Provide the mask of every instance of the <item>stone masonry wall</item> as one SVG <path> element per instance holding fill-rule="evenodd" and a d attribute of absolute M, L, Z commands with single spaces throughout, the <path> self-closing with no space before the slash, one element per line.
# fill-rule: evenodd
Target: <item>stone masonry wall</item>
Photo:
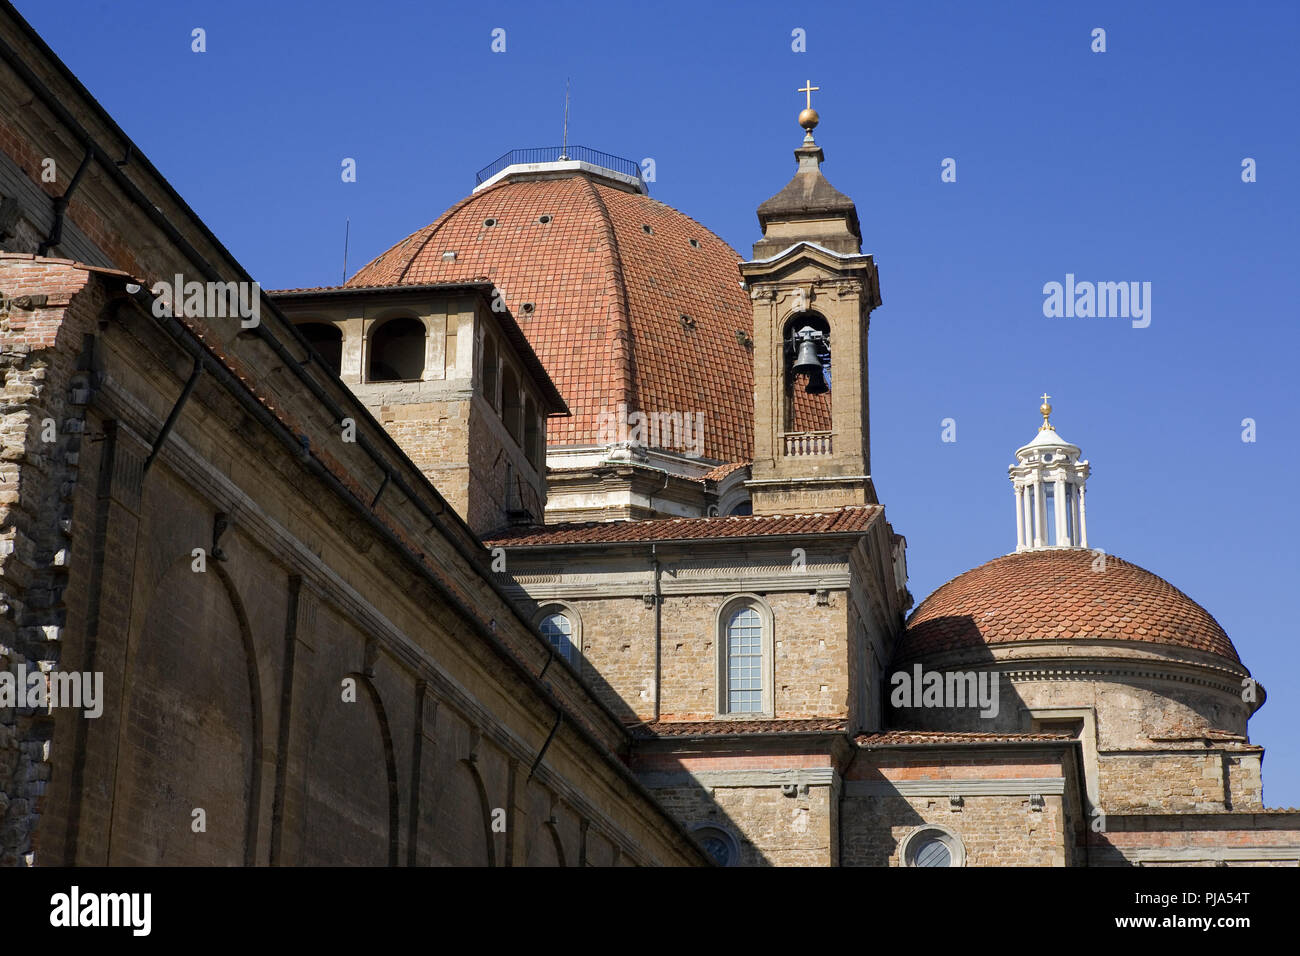
<path fill-rule="evenodd" d="M 76 477 L 83 427 L 84 384 L 75 371 L 83 342 L 71 341 L 62 321 L 71 309 L 83 316 L 93 315 L 102 303 L 87 287 L 90 273 L 64 260 L 37 262 L 30 256 L 5 254 L 0 265 L 0 374 L 3 384 L 0 412 L 0 641 L 0 666 L 18 675 L 20 666 L 31 672 L 49 672 L 58 665 L 65 616 L 62 593 L 66 580 L 71 512 L 69 499 Z M 21 705 L 0 708 L 0 865 L 35 861 L 33 835 L 49 779 L 53 714 Z"/>
<path fill-rule="evenodd" d="M 843 866 L 901 866 L 899 849 L 907 834 L 925 824 L 936 824 L 956 833 L 966 848 L 966 866 L 1067 866 L 1062 796 L 1047 795 L 1041 810 L 1032 809 L 1029 796 L 965 796 L 959 812 L 952 811 L 947 797 L 908 797 L 896 796 L 845 798 L 841 823 L 843 835 Z"/>

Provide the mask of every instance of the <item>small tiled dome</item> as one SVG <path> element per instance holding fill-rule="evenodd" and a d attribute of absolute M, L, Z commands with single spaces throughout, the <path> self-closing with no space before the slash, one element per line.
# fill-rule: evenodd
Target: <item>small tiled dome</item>
<path fill-rule="evenodd" d="M 1179 646 L 1213 654 L 1239 665 L 1240 660 L 1226 633 L 1207 611 L 1165 580 L 1127 561 L 1106 554 L 1104 570 L 1097 570 L 1098 555 L 1086 549 L 1050 549 L 1020 552 L 1000 557 L 955 578 L 932 593 L 912 614 L 894 659 L 901 661 L 957 649 L 1037 641 L 1084 640 L 1109 640 Z"/>

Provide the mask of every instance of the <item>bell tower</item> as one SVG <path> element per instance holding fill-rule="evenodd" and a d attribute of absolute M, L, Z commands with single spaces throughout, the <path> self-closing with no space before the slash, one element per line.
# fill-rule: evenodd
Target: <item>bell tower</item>
<path fill-rule="evenodd" d="M 755 406 L 754 459 L 748 484 L 755 514 L 793 513 L 877 502 L 870 474 L 867 357 L 869 314 L 881 304 L 877 271 L 872 256 L 861 253 L 861 232 L 855 203 L 828 183 L 820 169 L 825 154 L 812 135 L 820 116 L 811 106 L 811 93 L 819 89 L 809 82 L 801 91 L 809 98 L 798 120 L 806 135 L 795 153 L 797 172 L 783 190 L 757 207 L 763 237 L 753 246 L 753 258 L 739 265 L 753 306 Z"/>

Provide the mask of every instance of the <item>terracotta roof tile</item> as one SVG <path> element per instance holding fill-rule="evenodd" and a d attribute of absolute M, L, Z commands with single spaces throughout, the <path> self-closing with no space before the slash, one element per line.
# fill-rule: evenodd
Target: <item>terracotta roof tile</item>
<path fill-rule="evenodd" d="M 508 528 L 493 533 L 484 540 L 484 545 L 510 547 L 603 544 L 676 540 L 691 540 L 783 535 L 851 534 L 865 531 L 884 509 L 878 505 L 846 507 L 825 513 L 812 514 L 656 519 L 650 520 L 576 523 Z"/>
<path fill-rule="evenodd" d="M 844 732 L 848 722 L 842 718 L 803 718 L 799 719 L 777 719 L 743 720 L 725 719 L 701 721 L 661 721 L 631 726 L 630 730 L 634 737 L 724 736 L 743 734 L 780 734 Z"/>
<path fill-rule="evenodd" d="M 1228 636 L 1210 614 L 1171 584 L 1142 568 L 1111 555 L 1105 557 L 1104 570 L 1094 570 L 1094 553 L 1086 548 L 1021 552 L 998 558 L 961 575 L 936 590 L 914 611 L 895 656 L 898 661 L 959 648 L 1042 640 L 1119 640 L 1180 646 L 1219 655 L 1235 663 L 1241 663 Z"/>
<path fill-rule="evenodd" d="M 751 462 L 731 462 L 719 466 L 701 476 L 701 480 L 719 482 L 737 470 L 743 468 L 750 466 Z"/>
<path fill-rule="evenodd" d="M 752 459 L 753 378 L 751 356 L 741 338 L 752 336 L 752 313 L 748 295 L 740 286 L 739 255 L 720 238 L 684 214 L 650 197 L 613 188 L 581 174 L 553 180 L 503 182 L 463 199 L 432 224 L 416 232 L 363 267 L 347 282 L 347 286 L 382 286 L 455 281 L 486 276 L 497 285 L 574 415 L 547 425 L 551 445 L 597 444 L 601 412 L 616 413 L 621 402 L 628 412 L 705 412 L 704 456 L 721 462 Z M 443 260 L 444 252 L 456 252 L 454 261 Z"/>
<path fill-rule="evenodd" d="M 1004 743 L 1024 743 L 1068 741 L 1074 739 L 1071 735 L 1055 733 L 1019 733 L 911 731 L 896 730 L 857 735 L 854 742 L 865 748 L 922 744 L 945 745 L 982 745 Z"/>

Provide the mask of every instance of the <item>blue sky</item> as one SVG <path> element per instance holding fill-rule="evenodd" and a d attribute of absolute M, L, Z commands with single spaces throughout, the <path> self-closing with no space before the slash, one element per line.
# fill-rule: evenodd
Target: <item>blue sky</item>
<path fill-rule="evenodd" d="M 1092 461 L 1087 510 L 1090 543 L 1161 574 L 1212 612 L 1270 694 L 1250 733 L 1265 748 L 1265 802 L 1300 806 L 1300 657 L 1292 597 L 1300 579 L 1296 378 L 1300 75 L 1292 46 L 1300 30 L 1300 7 L 1292 3 L 832 3 L 476 4 L 289 2 L 17 1 L 17 7 L 265 288 L 338 283 L 345 218 L 351 217 L 351 270 L 431 220 L 473 188 L 475 171 L 509 149 L 559 142 L 565 77 L 572 78 L 570 141 L 657 165 L 651 194 L 703 222 L 746 256 L 759 233 L 754 208 L 790 179 L 804 80 L 814 80 L 827 178 L 858 203 L 865 245 L 879 265 L 884 305 L 872 316 L 871 367 L 873 474 L 895 529 L 908 537 L 911 590 L 919 599 L 953 576 L 1015 547 L 1014 511 L 1006 467 L 1036 432 L 1038 395 L 1052 393 L 1057 429 Z M 1070 273 L 1082 280 L 1151 282 L 1151 326 L 1136 330 L 1126 318 L 1044 318 L 1042 285 Z M 357 159 L 358 182 L 340 182 L 342 157 Z M 207 53 L 190 52 L 192 28 L 207 30 Z M 506 53 L 491 53 L 491 30 L 506 29 Z M 957 182 L 939 181 L 944 158 L 957 160 Z M 957 442 L 941 442 L 942 419 L 956 419 Z M 1242 183 L 1243 158 L 1256 160 L 1258 182 Z M 1106 29 L 1106 53 L 1091 52 L 1095 27 Z M 793 29 L 806 30 L 807 52 L 791 51 Z M 1256 420 L 1257 441 L 1242 442 L 1243 418 Z"/>

